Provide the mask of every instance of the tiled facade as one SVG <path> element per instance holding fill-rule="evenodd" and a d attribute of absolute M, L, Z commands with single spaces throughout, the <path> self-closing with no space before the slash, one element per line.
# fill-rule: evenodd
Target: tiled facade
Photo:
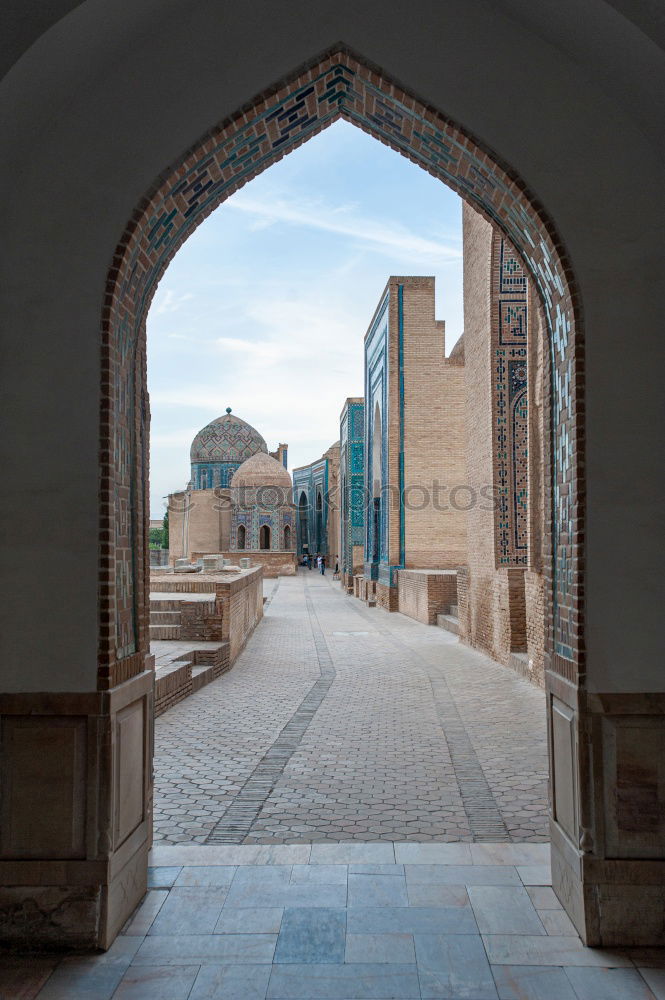
<path fill-rule="evenodd" d="M 321 458 L 311 464 L 293 469 L 293 494 L 297 532 L 297 552 L 300 557 L 306 553 L 314 557 L 318 554 L 325 556 L 329 565 L 339 554 L 339 492 L 340 444 L 336 441 Z"/>
<path fill-rule="evenodd" d="M 360 397 L 349 397 L 345 402 L 340 418 L 340 574 L 342 584 L 349 592 L 353 592 L 353 575 L 363 571 L 365 513 L 366 509 L 364 486 L 364 399 Z"/>
<path fill-rule="evenodd" d="M 455 568 L 464 558 L 466 547 L 466 484 L 463 441 L 465 412 L 464 367 L 445 358 L 444 324 L 434 319 L 434 279 L 427 277 L 391 277 L 365 337 L 365 495 L 368 503 L 365 530 L 365 576 L 377 582 L 377 601 L 392 610 L 397 609 L 397 572 L 403 568 Z"/>

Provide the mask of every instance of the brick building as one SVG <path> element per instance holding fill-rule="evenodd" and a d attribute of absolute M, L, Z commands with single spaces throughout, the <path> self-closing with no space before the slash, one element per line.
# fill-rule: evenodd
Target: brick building
<path fill-rule="evenodd" d="M 208 554 L 222 554 L 235 561 L 244 556 L 263 566 L 266 577 L 295 573 L 295 520 L 291 494 L 291 479 L 286 467 L 288 446 L 280 442 L 276 452 L 269 453 L 265 440 L 254 428 L 236 416 L 227 408 L 226 413 L 206 425 L 195 437 L 190 450 L 191 478 L 186 489 L 169 495 L 169 560 L 172 566 L 179 557 L 194 560 Z"/>
<path fill-rule="evenodd" d="M 339 528 L 340 581 L 347 591 L 353 592 L 353 576 L 363 572 L 364 554 L 365 505 L 364 494 L 364 399 L 360 397 L 349 397 L 345 402 L 340 417 L 340 493 Z"/>
<path fill-rule="evenodd" d="M 392 277 L 388 282 L 365 337 L 365 490 L 366 504 L 364 575 L 369 593 L 376 596 L 377 603 L 391 610 L 398 610 L 398 570 L 407 568 L 454 569 L 463 561 L 466 549 L 466 505 L 462 490 L 466 481 L 463 443 L 465 410 L 463 366 L 458 357 L 445 358 L 445 324 L 435 319 L 434 301 L 435 281 L 433 277 Z"/>
<path fill-rule="evenodd" d="M 307 554 L 315 557 L 319 553 L 325 556 L 328 564 L 332 566 L 340 551 L 339 496 L 340 444 L 337 440 L 327 450 L 319 460 L 293 470 L 293 493 L 297 524 L 297 551 L 299 556 Z"/>

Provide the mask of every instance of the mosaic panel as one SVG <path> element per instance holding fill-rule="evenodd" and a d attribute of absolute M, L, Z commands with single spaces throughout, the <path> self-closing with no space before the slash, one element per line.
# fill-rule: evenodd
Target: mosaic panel
<path fill-rule="evenodd" d="M 491 304 L 491 347 L 493 363 L 492 409 L 494 430 L 493 453 L 495 488 L 498 502 L 495 512 L 495 551 L 497 567 L 528 567 L 528 410 L 527 387 L 528 286 L 525 270 L 515 252 L 500 234 L 495 233 L 492 242 Z"/>
<path fill-rule="evenodd" d="M 101 523 L 102 552 L 110 537 L 115 542 L 104 563 L 100 585 L 102 613 L 115 611 L 115 636 L 99 649 L 110 683 L 114 683 L 114 665 L 137 649 L 137 622 L 146 611 L 133 550 L 140 533 L 135 523 L 140 508 L 136 493 L 146 491 L 140 458 L 144 445 L 134 411 L 134 372 L 138 347 L 144 348 L 146 312 L 158 282 L 173 255 L 201 221 L 243 183 L 339 117 L 359 126 L 449 185 L 499 228 L 517 251 L 543 302 L 551 348 L 553 444 L 552 566 L 550 619 L 555 669 L 574 679 L 572 638 L 580 623 L 576 553 L 582 537 L 582 513 L 576 481 L 583 424 L 575 420 L 581 390 L 577 377 L 582 348 L 566 273 L 550 228 L 521 186 L 458 127 L 343 50 L 329 55 L 209 134 L 165 175 L 153 192 L 138 206 L 117 249 L 108 277 L 107 305 L 102 320 L 103 348 L 101 445 L 104 494 Z M 502 327 L 517 337 L 523 320 L 513 306 L 502 319 Z M 504 281 L 515 282 L 520 276 L 507 269 Z M 142 669 L 142 656 L 137 656 L 136 669 Z"/>
<path fill-rule="evenodd" d="M 306 511 L 307 539 L 303 538 L 304 533 L 300 518 L 296 523 L 297 541 L 297 550 L 300 555 L 304 550 L 303 546 L 306 541 L 310 555 L 323 554 L 328 556 L 328 537 L 327 528 L 330 511 L 326 499 L 328 492 L 328 459 L 322 459 L 312 464 L 293 471 L 293 490 L 294 502 L 298 507 L 303 491 L 306 497 Z M 321 509 L 317 513 L 317 497 L 320 493 L 321 499 Z"/>
<path fill-rule="evenodd" d="M 340 471 L 342 486 L 341 525 L 341 571 L 344 575 L 353 571 L 353 547 L 364 544 L 365 510 L 364 477 L 364 402 L 348 401 L 345 405 L 340 423 Z"/>

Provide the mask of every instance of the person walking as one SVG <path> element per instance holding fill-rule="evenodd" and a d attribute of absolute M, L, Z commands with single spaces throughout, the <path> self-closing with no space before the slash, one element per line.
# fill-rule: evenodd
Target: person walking
<path fill-rule="evenodd" d="M 320 569 L 321 575 L 325 575 L 325 557 L 321 555 L 320 560 Z"/>
<path fill-rule="evenodd" d="M 337 581 L 340 577 L 339 570 L 339 558 L 337 555 L 335 558 L 335 567 L 333 579 Z"/>

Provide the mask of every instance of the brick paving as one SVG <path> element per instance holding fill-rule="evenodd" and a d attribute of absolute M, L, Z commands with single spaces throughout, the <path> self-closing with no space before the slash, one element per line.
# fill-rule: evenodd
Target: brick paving
<path fill-rule="evenodd" d="M 313 572 L 301 571 L 297 577 L 270 581 L 265 616 L 232 671 L 166 713 L 156 721 L 155 772 L 155 843 L 205 843 L 286 844 L 347 841 L 547 841 L 547 762 L 543 692 L 485 656 L 458 643 L 451 634 L 344 596 L 336 583 Z"/>

